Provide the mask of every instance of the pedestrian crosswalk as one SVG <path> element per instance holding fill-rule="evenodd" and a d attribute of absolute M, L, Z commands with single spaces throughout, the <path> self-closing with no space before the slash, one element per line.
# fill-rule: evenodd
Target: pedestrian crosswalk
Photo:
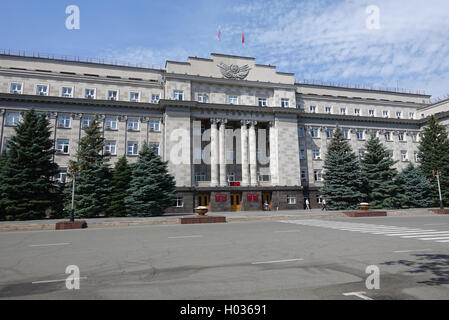
<path fill-rule="evenodd" d="M 364 223 L 357 223 L 334 221 L 324 220 L 309 219 L 305 220 L 284 220 L 280 222 L 307 226 L 327 228 L 345 231 L 383 235 L 391 237 L 398 237 L 406 239 L 416 239 L 426 241 L 433 241 L 441 243 L 449 243 L 449 231 L 445 231 L 430 229 L 411 228 L 394 226 L 379 225 Z"/>

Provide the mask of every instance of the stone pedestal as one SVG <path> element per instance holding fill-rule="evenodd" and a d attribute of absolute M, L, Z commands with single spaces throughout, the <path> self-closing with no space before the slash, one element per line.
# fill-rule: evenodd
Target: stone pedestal
<path fill-rule="evenodd" d="M 449 209 L 430 209 L 430 211 L 435 213 L 438 214 L 449 214 Z"/>
<path fill-rule="evenodd" d="M 196 224 L 215 223 L 226 223 L 226 217 L 222 216 L 213 216 L 215 217 L 207 216 L 199 216 L 195 217 L 181 218 L 179 220 L 180 224 Z"/>
<path fill-rule="evenodd" d="M 373 211 L 365 210 L 362 210 L 358 211 L 344 212 L 345 215 L 349 217 L 370 217 L 387 216 L 387 212 L 385 211 Z"/>
<path fill-rule="evenodd" d="M 63 221 L 65 222 L 60 222 L 56 223 L 56 230 L 60 230 L 79 229 L 83 229 L 87 228 L 87 222 L 85 221 L 77 221 L 73 222 L 67 221 Z"/>

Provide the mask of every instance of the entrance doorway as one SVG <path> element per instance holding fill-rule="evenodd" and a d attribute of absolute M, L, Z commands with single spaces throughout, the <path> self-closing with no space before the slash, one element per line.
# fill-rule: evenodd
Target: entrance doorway
<path fill-rule="evenodd" d="M 241 211 L 241 194 L 231 194 L 231 211 Z"/>
<path fill-rule="evenodd" d="M 265 203 L 268 202 L 268 210 L 271 211 L 272 194 L 270 193 L 262 193 L 262 210 L 265 210 Z"/>
<path fill-rule="evenodd" d="M 209 210 L 210 206 L 210 195 L 208 194 L 198 194 L 198 206 L 204 206 L 208 208 Z"/>

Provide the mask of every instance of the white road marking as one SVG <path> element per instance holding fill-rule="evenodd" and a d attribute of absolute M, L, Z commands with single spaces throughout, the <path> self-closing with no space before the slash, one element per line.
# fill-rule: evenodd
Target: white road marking
<path fill-rule="evenodd" d="M 438 232 L 440 231 L 432 230 L 422 230 L 416 231 L 416 230 L 414 231 L 410 231 L 399 233 L 390 233 L 385 235 L 390 236 L 403 236 L 416 235 L 430 233 L 434 232 Z"/>
<path fill-rule="evenodd" d="M 449 232 L 445 231 L 447 232 L 437 232 L 425 233 L 417 234 L 413 235 L 401 236 L 401 238 L 422 238 L 434 236 L 440 236 L 449 235 Z"/>
<path fill-rule="evenodd" d="M 414 249 L 412 250 L 406 250 L 392 251 L 395 253 L 402 253 L 415 252 L 419 251 L 417 252 L 424 251 L 432 251 L 432 249 Z"/>
<path fill-rule="evenodd" d="M 424 241 L 431 240 L 444 240 L 449 239 L 449 236 L 444 236 L 446 237 L 441 237 L 425 238 L 421 238 L 418 240 L 426 240 Z"/>
<path fill-rule="evenodd" d="M 365 300 L 373 300 L 372 298 L 365 296 L 366 292 L 350 292 L 348 293 L 343 293 L 344 296 L 356 296 Z"/>
<path fill-rule="evenodd" d="M 255 262 L 251 263 L 254 265 L 261 264 L 271 264 L 275 263 L 290 262 L 298 261 L 302 261 L 305 259 L 298 258 L 300 259 L 295 259 L 281 260 L 269 261 L 259 262 Z"/>
<path fill-rule="evenodd" d="M 432 226 L 447 225 L 447 223 L 435 223 L 431 224 L 423 224 L 425 225 Z"/>
<path fill-rule="evenodd" d="M 51 283 L 60 282 L 64 282 L 68 279 L 61 279 L 57 280 L 51 280 L 37 281 L 31 283 L 33 284 L 40 284 Z M 72 280 L 83 280 L 88 278 L 86 277 L 82 277 L 78 278 L 69 278 Z"/>
<path fill-rule="evenodd" d="M 172 237 L 168 237 L 168 239 L 178 239 L 193 238 L 200 238 L 204 236 L 201 235 L 193 235 L 189 236 L 180 236 Z"/>
<path fill-rule="evenodd" d="M 53 244 L 44 244 L 34 245 L 30 245 L 30 247 L 42 247 L 53 246 L 57 246 L 70 245 L 70 243 L 57 243 Z"/>
<path fill-rule="evenodd" d="M 290 233 L 297 232 L 301 232 L 301 230 L 282 230 L 280 231 L 275 231 L 275 233 Z"/>

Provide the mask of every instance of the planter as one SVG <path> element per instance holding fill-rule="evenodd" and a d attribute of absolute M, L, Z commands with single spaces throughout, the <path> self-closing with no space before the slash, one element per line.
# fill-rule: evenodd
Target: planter
<path fill-rule="evenodd" d="M 195 212 L 200 216 L 206 216 L 208 212 L 208 208 L 206 207 L 197 207 L 196 209 L 195 207 Z"/>
<path fill-rule="evenodd" d="M 56 223 L 56 225 L 55 229 L 58 230 L 62 230 L 79 229 L 83 229 L 87 228 L 87 224 L 86 221 L 82 221 L 68 222 L 64 221 L 66 222 L 60 222 Z"/>
<path fill-rule="evenodd" d="M 378 217 L 387 216 L 387 212 L 385 211 L 374 211 L 362 210 L 358 210 L 360 211 L 344 212 L 344 213 L 346 216 L 351 217 Z"/>
<path fill-rule="evenodd" d="M 430 209 L 430 211 L 435 213 L 438 214 L 449 214 L 449 209 Z"/>
<path fill-rule="evenodd" d="M 364 211 L 366 211 L 370 209 L 370 207 L 369 203 L 361 203 L 358 205 L 359 209 L 359 210 Z"/>

